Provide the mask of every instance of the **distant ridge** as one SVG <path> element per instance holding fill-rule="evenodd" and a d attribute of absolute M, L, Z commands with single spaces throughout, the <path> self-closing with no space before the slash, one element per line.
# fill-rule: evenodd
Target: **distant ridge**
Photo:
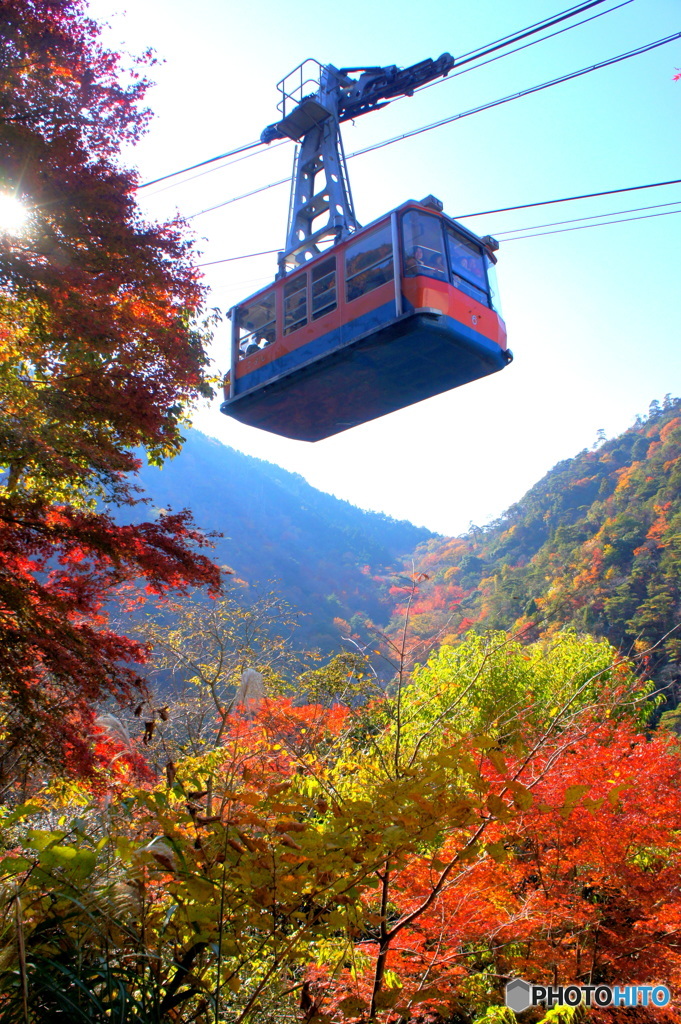
<path fill-rule="evenodd" d="M 326 650 L 339 648 L 339 630 L 333 623 L 334 617 L 370 619 L 378 624 L 388 622 L 391 608 L 389 597 L 372 577 L 386 571 L 417 545 L 436 536 L 429 531 L 379 513 L 365 511 L 312 487 L 299 475 L 237 451 L 192 429 L 180 455 L 159 469 L 144 465 L 139 474 L 139 482 L 155 507 L 190 508 L 199 527 L 208 532 L 219 531 L 225 536 L 216 543 L 215 560 L 228 565 L 250 584 L 277 580 L 281 595 L 306 614 L 301 621 L 301 640 Z M 134 515 L 139 519 L 149 515 L 149 506 L 138 506 Z"/>
<path fill-rule="evenodd" d="M 523 632 L 530 639 L 569 627 L 606 638 L 624 652 L 649 652 L 645 662 L 658 683 L 669 686 L 673 704 L 681 698 L 681 446 L 681 400 L 667 397 L 662 405 L 653 401 L 648 416 L 620 435 L 559 463 L 493 524 L 456 538 L 445 538 L 381 514 L 364 511 L 311 487 L 301 476 L 243 454 L 197 432 L 189 431 L 183 453 L 160 470 L 145 466 L 139 480 L 157 507 L 191 508 L 200 528 L 223 532 L 214 556 L 250 583 L 276 581 L 280 594 L 304 613 L 301 641 L 328 651 L 339 649 L 340 634 L 334 619 L 344 620 L 351 632 L 366 636 L 366 621 L 396 629 L 405 610 L 387 583 L 394 574 L 417 568 L 427 575 L 411 608 L 413 630 L 420 636 L 453 643 L 469 629 L 497 628 Z"/>

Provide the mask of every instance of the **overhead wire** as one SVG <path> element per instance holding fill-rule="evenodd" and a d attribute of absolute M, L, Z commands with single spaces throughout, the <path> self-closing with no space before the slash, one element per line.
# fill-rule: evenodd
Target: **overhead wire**
<path fill-rule="evenodd" d="M 564 225 L 578 223 L 585 221 L 599 220 L 604 217 L 617 216 L 624 214 L 634 213 L 666 207 L 681 205 L 681 200 L 664 203 L 654 204 L 642 207 L 583 216 L 571 218 L 554 222 L 515 228 L 516 229 L 507 229 L 495 233 L 496 239 L 502 239 L 506 235 L 514 235 L 518 233 L 537 229 Z"/>
<path fill-rule="evenodd" d="M 509 35 L 496 40 L 464 55 L 456 61 L 456 67 L 477 59 L 563 21 L 593 7 L 606 2 L 606 0 L 591 0 L 591 2 L 580 4 Z M 248 151 L 247 155 L 239 158 L 246 159 L 257 154 L 255 150 L 262 152 L 266 151 L 264 142 L 257 141 L 167 174 L 137 186 L 137 190 L 143 189 L 200 168 Z M 579 26 L 634 1 L 625 0 L 615 7 L 602 12 L 527 44 L 483 62 L 475 67 L 467 67 L 446 78 L 442 78 L 418 88 L 414 92 L 419 92 L 489 63 Z M 212 167 L 200 174 L 165 187 L 170 188 L 213 172 L 238 161 L 231 162 L 218 168 Z M 268 146 L 270 150 L 291 140 L 283 139 Z M 397 100 L 405 98 L 396 96 Z"/>
<path fill-rule="evenodd" d="M 464 74 L 478 69 L 550 39 L 602 17 L 634 2 L 634 0 L 625 0 L 615 6 L 599 12 L 587 18 L 548 34 L 539 39 L 535 39 L 516 48 L 497 55 L 472 66 L 463 67 L 459 72 L 455 70 L 446 77 L 423 85 L 414 92 L 419 93 L 438 85 L 451 81 Z M 461 66 L 458 60 L 455 67 Z M 397 100 L 403 98 L 398 96 Z"/>
<path fill-rule="evenodd" d="M 365 154 L 418 135 L 461 119 L 552 87 L 642 54 L 681 38 L 681 31 L 643 46 L 578 70 L 558 77 L 490 102 L 410 131 L 356 151 L 347 158 Z"/>
<path fill-rule="evenodd" d="M 136 190 L 138 191 L 177 176 L 229 157 L 234 156 L 263 145 L 262 140 L 258 140 L 202 161 L 185 168 L 164 175 L 152 180 L 136 186 Z"/>
<path fill-rule="evenodd" d="M 288 176 L 275 182 L 272 182 L 236 196 L 190 215 L 186 216 L 185 220 L 192 220 L 203 215 L 214 211 L 273 188 L 286 184 L 290 184 L 291 178 Z M 346 158 L 350 159 L 352 154 Z"/>
<path fill-rule="evenodd" d="M 489 102 L 388 139 L 357 150 L 347 156 L 347 160 L 379 150 L 395 143 L 424 133 L 476 114 L 533 94 L 642 54 L 681 38 L 681 31 L 644 45 L 635 49 L 537 85 Z M 290 182 L 290 178 L 286 177 L 216 204 L 187 216 L 188 221 L 273 188 Z"/>
<path fill-rule="evenodd" d="M 661 187 L 677 184 L 681 184 L 681 179 L 672 179 L 670 180 L 641 185 L 625 187 L 583 194 L 578 194 L 561 198 L 492 209 L 465 214 L 457 214 L 454 219 L 459 220 L 470 218 L 543 206 L 576 201 L 589 198 L 594 198 L 622 193 Z"/>
<path fill-rule="evenodd" d="M 253 253 L 243 254 L 239 256 L 230 257 L 198 264 L 197 267 L 200 268 L 230 262 L 266 255 L 270 255 L 279 252 L 279 249 L 274 249 Z"/>
<path fill-rule="evenodd" d="M 584 221 L 599 220 L 604 217 L 617 216 L 665 207 L 681 205 L 681 200 L 658 204 L 643 207 L 579 217 L 559 221 L 496 232 L 496 237 L 504 243 L 524 237 L 537 237 L 536 235 L 526 236 L 522 233 L 540 228 L 551 227 L 567 224 L 577 224 Z M 525 204 L 513 207 L 507 207 L 500 211 L 486 211 L 490 212 L 504 212 L 556 203 L 570 202 L 577 199 L 616 194 L 644 188 L 651 188 L 669 184 L 681 184 L 681 179 L 645 186 L 635 186 L 629 189 L 618 189 L 572 197 L 565 199 L 556 199 L 534 204 Z M 196 265 L 200 268 L 278 253 L 280 249 L 273 249 L 220 259 Z M 457 215 L 457 220 L 482 214 Z M 601 224 L 579 224 L 580 227 L 597 227 Z M 622 222 L 646 218 L 631 217 L 621 219 Z M 672 210 L 666 212 L 678 214 L 681 210 Z M 603 222 L 608 224 L 620 222 L 620 220 Z M 506 235 L 516 236 L 508 239 Z M 555 233 L 546 231 L 541 234 Z"/>
<path fill-rule="evenodd" d="M 469 110 L 358 150 L 348 155 L 348 159 L 368 153 L 471 115 L 551 87 L 649 51 L 681 37 L 680 32 L 560 77 Z M 641 217 L 621 218 L 622 213 L 636 213 L 643 210 L 678 204 L 668 203 L 622 211 L 611 214 L 602 214 L 516 229 L 498 233 L 500 237 L 510 235 L 512 231 L 519 232 L 512 237 L 505 237 L 505 241 L 517 240 L 523 237 L 538 237 L 526 233 L 539 228 L 550 228 L 564 224 L 577 225 L 572 227 L 560 228 L 556 231 L 541 231 L 542 235 L 599 226 L 632 220 L 646 219 L 645 215 Z M 457 65 L 475 60 L 552 25 L 598 5 L 605 0 L 594 0 L 594 2 L 579 5 L 551 18 L 535 24 L 522 31 L 502 38 L 489 45 L 470 52 L 458 60 Z M 681 179 L 598 192 L 490 210 L 458 215 L 460 219 L 571 201 L 681 183 Z M 146 183 L 139 188 L 156 184 L 195 169 L 235 156 L 240 160 L 256 154 L 252 151 L 260 148 L 262 143 L 254 142 Z M 516 49 L 492 58 L 496 60 L 547 39 L 625 6 L 634 0 L 624 0 L 624 2 L 574 25 L 566 27 Z M 288 177 L 260 187 L 192 215 L 188 220 L 290 181 Z M 203 267 L 276 253 L 275 249 L 212 261 L 198 265 Z M 681 211 L 673 210 L 647 216 L 662 216 Z M 440 79 L 421 88 L 429 88 L 447 79 Z M 600 220 L 598 224 L 576 223 L 585 220 Z M 211 171 L 204 171 L 184 181 L 193 180 Z M 618 220 L 600 221 L 601 217 L 616 216 Z M 471 67 L 460 70 L 458 75 L 475 68 Z M 486 61 L 474 67 L 480 67 L 492 61 Z M 274 145 L 285 144 L 286 140 L 282 140 Z"/>
<path fill-rule="evenodd" d="M 461 56 L 456 62 L 457 66 L 461 64 L 477 59 L 529 36 L 577 15 L 593 7 L 599 6 L 606 0 L 590 0 L 590 2 L 582 3 L 518 31 L 501 38 L 490 44 L 486 44 Z"/>
<path fill-rule="evenodd" d="M 253 149 L 217 167 L 211 166 L 195 175 L 185 178 L 178 182 L 172 182 L 146 195 L 150 198 L 157 195 L 172 188 L 180 186 L 204 176 L 225 169 L 268 150 L 260 148 L 259 150 Z M 286 139 L 282 139 L 272 143 L 268 146 L 269 151 L 273 150 L 283 145 L 287 144 L 292 140 Z M 172 177 L 185 172 L 181 171 L 169 176 Z M 632 0 L 627 0 L 627 2 L 632 2 Z"/>
<path fill-rule="evenodd" d="M 531 234 L 519 234 L 512 237 L 503 239 L 504 245 L 510 242 L 527 238 L 534 238 L 552 234 L 598 227 L 621 223 L 672 215 L 681 213 L 681 210 L 670 210 L 659 213 L 651 214 L 642 214 L 638 216 L 623 218 L 601 222 L 596 224 L 582 224 L 569 227 L 559 228 L 548 231 L 542 231 Z"/>

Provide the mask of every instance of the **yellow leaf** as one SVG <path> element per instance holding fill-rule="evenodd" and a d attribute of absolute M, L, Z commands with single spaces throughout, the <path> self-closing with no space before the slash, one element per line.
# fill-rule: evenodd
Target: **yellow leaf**
<path fill-rule="evenodd" d="M 508 808 L 504 801 L 496 794 L 490 794 L 487 800 L 487 803 L 490 813 L 496 817 L 505 816 L 508 810 Z"/>

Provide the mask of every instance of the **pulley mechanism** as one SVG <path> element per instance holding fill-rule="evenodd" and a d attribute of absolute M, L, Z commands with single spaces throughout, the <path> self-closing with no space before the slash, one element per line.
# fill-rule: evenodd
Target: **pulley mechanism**
<path fill-rule="evenodd" d="M 277 84 L 282 98 L 277 106 L 283 117 L 263 131 L 261 138 L 265 144 L 284 137 L 300 143 L 294 163 L 286 245 L 279 257 L 279 276 L 320 254 L 328 246 L 344 239 L 360 227 L 355 215 L 339 124 L 384 106 L 395 97 L 412 95 L 415 89 L 449 73 L 455 65 L 454 57 L 446 53 L 435 60 L 428 59 L 403 70 L 396 66 L 337 69 L 308 58 Z"/>

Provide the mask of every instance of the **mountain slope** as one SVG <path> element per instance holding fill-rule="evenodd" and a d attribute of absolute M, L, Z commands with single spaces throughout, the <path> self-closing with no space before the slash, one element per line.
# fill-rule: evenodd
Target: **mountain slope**
<path fill-rule="evenodd" d="M 388 568 L 419 543 L 435 536 L 429 531 L 378 513 L 366 512 L 311 487 L 301 476 L 238 452 L 191 429 L 181 454 L 161 469 L 146 466 L 140 471 L 139 482 L 155 507 L 190 508 L 198 525 L 205 531 L 220 531 L 224 536 L 216 542 L 215 559 L 226 564 L 250 584 L 276 580 L 279 591 L 292 604 L 304 612 L 300 638 L 326 650 L 336 649 L 340 640 L 333 617 L 349 619 L 356 615 L 381 623 L 389 620 L 390 600 L 374 582 L 371 576 Z M 134 511 L 137 518 L 147 517 L 150 509 L 140 506 Z"/>
<path fill-rule="evenodd" d="M 433 539 L 420 546 L 412 557 L 418 569 L 428 574 L 414 606 L 414 628 L 423 636 L 442 630 L 451 639 L 471 628 L 527 629 L 532 636 L 566 626 L 607 638 L 621 649 L 642 651 L 656 647 L 647 661 L 658 680 L 671 683 L 681 675 L 675 665 L 681 654 L 681 573 L 681 400 L 667 397 L 663 407 L 653 402 L 649 416 L 619 436 L 554 467 L 539 483 L 489 527 L 455 539 Z M 403 608 L 396 609 L 396 624 Z"/>

